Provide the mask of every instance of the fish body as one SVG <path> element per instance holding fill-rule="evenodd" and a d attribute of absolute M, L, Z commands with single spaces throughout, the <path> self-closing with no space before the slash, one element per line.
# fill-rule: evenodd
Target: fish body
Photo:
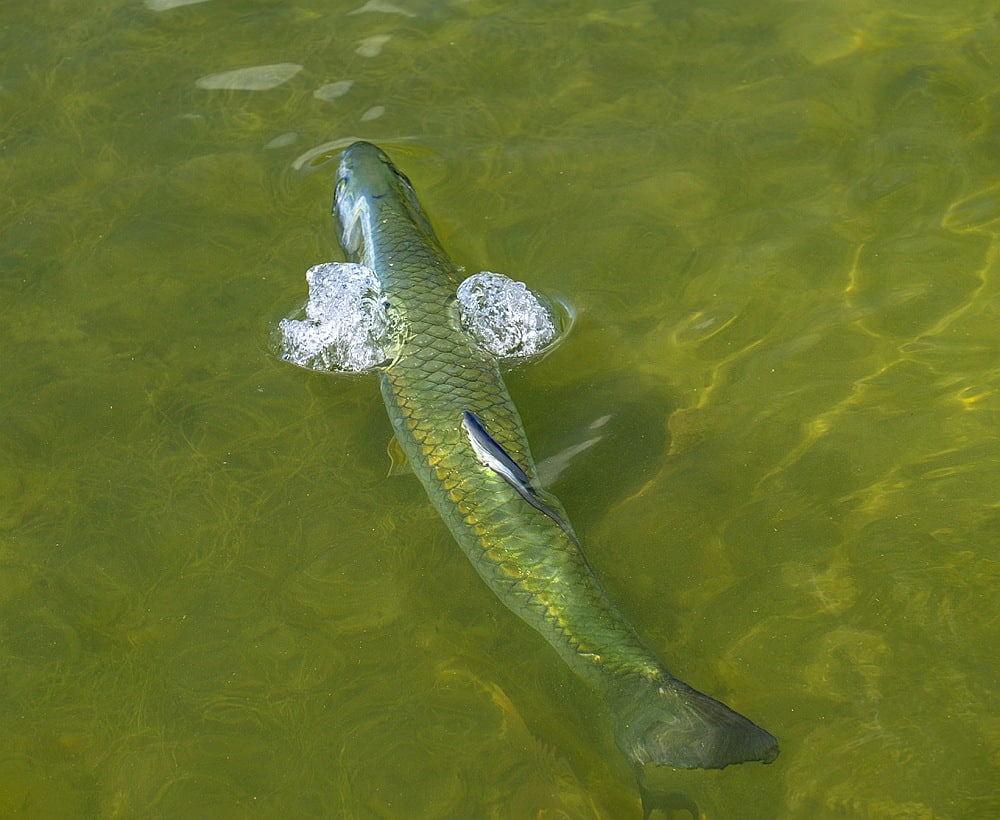
<path fill-rule="evenodd" d="M 505 605 L 547 639 L 567 664 L 600 693 L 610 711 L 617 743 L 634 767 L 652 764 L 683 768 L 716 768 L 751 760 L 770 762 L 779 754 L 775 738 L 746 718 L 671 676 L 604 592 L 585 557 L 562 504 L 547 492 L 543 498 L 523 425 L 494 359 L 459 322 L 455 296 L 462 272 L 442 248 L 407 178 L 373 144 L 355 143 L 342 154 L 333 208 L 341 245 L 348 259 L 374 271 L 402 332 L 391 359 L 378 369 L 382 395 L 397 441 L 438 512 L 481 577 Z"/>

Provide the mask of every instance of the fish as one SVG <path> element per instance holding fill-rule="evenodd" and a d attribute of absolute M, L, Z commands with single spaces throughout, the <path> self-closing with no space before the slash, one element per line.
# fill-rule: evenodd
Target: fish
<path fill-rule="evenodd" d="M 395 438 L 436 510 L 479 575 L 507 607 L 540 634 L 605 703 L 616 744 L 638 774 L 647 766 L 713 770 L 749 761 L 773 762 L 780 752 L 776 738 L 748 718 L 673 676 L 606 594 L 589 563 L 560 500 L 542 488 L 519 413 L 502 378 L 499 362 L 457 318 L 456 293 L 464 272 L 445 252 L 410 182 L 381 149 L 364 141 L 345 148 L 340 159 L 332 210 L 337 236 L 348 263 L 360 264 L 374 272 L 400 333 L 392 355 L 374 367 Z"/>

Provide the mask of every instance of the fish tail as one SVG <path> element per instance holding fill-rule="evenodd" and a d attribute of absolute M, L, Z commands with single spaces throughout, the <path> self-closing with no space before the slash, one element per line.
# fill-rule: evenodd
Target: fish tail
<path fill-rule="evenodd" d="M 617 744 L 635 768 L 640 769 L 647 764 L 686 769 L 720 769 L 732 764 L 754 761 L 770 763 L 779 755 L 777 739 L 747 718 L 718 701 L 669 676 L 655 681 L 636 676 L 614 681 L 608 693 Z"/>

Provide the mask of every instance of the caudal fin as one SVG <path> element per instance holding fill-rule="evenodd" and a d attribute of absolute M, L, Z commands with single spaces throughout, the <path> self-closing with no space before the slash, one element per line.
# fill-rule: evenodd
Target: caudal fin
<path fill-rule="evenodd" d="M 627 681 L 618 681 L 609 695 L 618 745 L 635 768 L 648 764 L 688 769 L 704 768 L 713 769 L 750 761 L 772 762 L 779 754 L 778 742 L 774 736 L 724 704 L 673 678 L 658 682 L 635 678 Z"/>

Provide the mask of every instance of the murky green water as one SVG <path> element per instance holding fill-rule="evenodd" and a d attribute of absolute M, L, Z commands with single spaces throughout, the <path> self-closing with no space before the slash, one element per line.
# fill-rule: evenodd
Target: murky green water
<path fill-rule="evenodd" d="M 509 274 L 568 299 L 578 313 L 571 337 L 549 358 L 508 378 L 540 461 L 599 435 L 553 482 L 608 590 L 676 674 L 749 714 L 782 741 L 776 764 L 666 775 L 667 784 L 713 817 L 985 817 L 1000 814 L 997 632 L 1000 442 L 1000 15 L 995 2 L 559 2 L 206 2 L 6 0 L 0 25 L 0 815 L 32 817 L 640 817 L 638 795 L 596 702 L 546 645 L 495 601 L 457 549 L 413 478 L 386 478 L 388 426 L 374 380 L 325 378 L 281 364 L 267 349 L 273 323 L 304 300 L 306 267 L 338 256 L 327 217 L 334 163 L 313 160 L 359 136 L 381 144 L 410 176 L 456 261 Z"/>

